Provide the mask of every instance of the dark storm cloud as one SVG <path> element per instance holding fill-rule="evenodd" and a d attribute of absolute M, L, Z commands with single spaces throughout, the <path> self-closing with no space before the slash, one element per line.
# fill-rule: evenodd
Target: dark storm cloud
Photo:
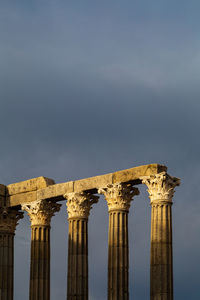
<path fill-rule="evenodd" d="M 2 1 L 0 16 L 0 33 L 1 37 L 0 54 L 0 89 L 1 105 L 0 110 L 1 168 L 0 181 L 5 184 L 43 175 L 54 179 L 58 182 L 91 176 L 139 165 L 156 162 L 166 164 L 169 168 L 169 173 L 182 179 L 182 185 L 177 190 L 174 200 L 174 251 L 175 295 L 177 299 L 198 299 L 198 283 L 199 273 L 197 261 L 200 244 L 198 239 L 200 222 L 199 185 L 199 128 L 200 93 L 199 84 L 200 56 L 198 3 L 194 1 L 168 1 L 138 1 L 93 3 L 89 1 L 82 3 L 75 2 L 67 4 L 63 1 L 26 1 L 12 2 Z M 131 296 L 141 300 L 147 299 L 149 279 L 148 270 L 149 255 L 150 215 L 149 201 L 144 186 L 130 211 L 130 284 Z M 90 236 L 90 287 L 92 300 L 103 300 L 106 296 L 107 223 L 108 219 L 106 206 L 102 197 L 100 203 L 92 210 L 89 230 Z M 66 291 L 67 224 L 64 204 L 62 210 L 53 220 L 52 231 L 52 299 L 64 299 Z M 27 217 L 18 225 L 16 244 L 16 280 L 15 299 L 28 299 L 29 250 L 30 236 L 29 222 Z"/>

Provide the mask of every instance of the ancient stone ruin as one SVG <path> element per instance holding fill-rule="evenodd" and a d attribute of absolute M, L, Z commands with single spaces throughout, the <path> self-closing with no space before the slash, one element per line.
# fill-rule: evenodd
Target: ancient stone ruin
<path fill-rule="evenodd" d="M 57 184 L 51 179 L 43 177 L 36 178 L 6 186 L 0 184 L 0 300 L 13 300 L 14 239 L 16 225 L 23 216 L 23 211 L 27 212 L 30 218 L 31 226 L 30 286 L 29 293 L 29 300 L 50 300 L 50 227 L 51 219 L 60 208 L 59 201 L 66 199 L 69 225 L 68 248 L 68 267 L 67 300 L 88 300 L 88 221 L 91 207 L 97 203 L 99 198 L 98 194 L 103 194 L 107 202 L 109 215 L 108 258 L 108 300 L 129 300 L 128 271 L 129 267 L 128 222 L 128 215 L 131 202 L 139 193 L 138 185 L 147 184 L 151 206 L 151 250 L 150 273 L 150 300 L 173 300 L 173 270 L 172 247 L 172 218 L 171 211 L 174 188 L 180 184 L 180 180 L 167 174 L 167 167 L 156 164 L 150 164 L 95 177 Z"/>

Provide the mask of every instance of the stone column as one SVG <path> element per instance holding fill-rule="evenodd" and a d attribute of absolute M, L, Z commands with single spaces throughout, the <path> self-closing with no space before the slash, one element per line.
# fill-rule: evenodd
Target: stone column
<path fill-rule="evenodd" d="M 55 213 L 59 211 L 61 204 L 45 201 L 38 201 L 25 204 L 21 208 L 27 212 L 30 218 L 31 224 L 31 254 L 30 275 L 30 279 L 29 300 L 50 300 L 50 226 L 51 218 Z"/>
<path fill-rule="evenodd" d="M 63 195 L 67 200 L 67 206 L 69 227 L 68 246 L 68 269 L 67 296 L 67 300 L 88 300 L 88 219 L 90 211 L 92 204 L 97 203 L 99 197 L 98 197 L 86 192 L 80 193 L 70 193 Z"/>
<path fill-rule="evenodd" d="M 173 268 L 172 245 L 172 214 L 171 209 L 172 203 L 172 199 L 174 192 L 175 187 L 180 184 L 180 180 L 177 178 L 169 176 L 166 172 L 162 172 L 162 173 L 142 178 L 142 182 L 147 185 L 152 208 L 151 215 L 151 251 L 150 274 L 150 300 L 173 300 Z"/>
<path fill-rule="evenodd" d="M 13 209 L 7 208 L 0 208 L 0 300 L 13 300 L 13 284 L 14 262 L 14 236 L 16 227 L 19 219 L 23 218 L 23 213 Z"/>
<path fill-rule="evenodd" d="M 105 188 L 101 188 L 98 192 L 105 195 L 109 211 L 109 221 L 108 256 L 108 300 L 129 300 L 129 256 L 128 233 L 128 214 L 130 206 L 130 202 L 133 200 L 133 196 L 139 194 L 138 188 L 133 188 L 131 184 L 126 184 L 119 183 L 110 185 Z"/>

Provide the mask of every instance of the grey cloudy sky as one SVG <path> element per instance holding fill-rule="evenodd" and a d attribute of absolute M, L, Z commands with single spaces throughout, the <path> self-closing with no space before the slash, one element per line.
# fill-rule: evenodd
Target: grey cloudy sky
<path fill-rule="evenodd" d="M 144 164 L 159 163 L 167 165 L 170 174 L 181 178 L 182 184 L 177 190 L 174 198 L 173 215 L 174 237 L 174 269 L 175 299 L 196 300 L 200 298 L 199 283 L 200 242 L 199 238 L 200 218 L 200 204 L 199 165 L 200 141 L 199 137 L 200 123 L 199 117 L 200 107 L 200 41 L 199 37 L 200 21 L 199 17 L 200 1 L 173 0 L 99 1 L 26 0 L 13 1 L 1 0 L 0 5 L 0 135 L 1 145 L 0 150 L 1 164 L 0 183 L 7 184 L 40 176 L 52 177 L 57 183 L 101 174 Z M 150 208 L 146 188 L 140 186 L 141 195 L 137 197 L 131 207 L 129 223 L 130 227 L 130 289 L 131 299 L 148 300 L 149 288 Z M 105 203 L 102 197 L 92 211 L 89 226 L 90 300 L 106 300 L 107 234 L 108 217 Z M 52 221 L 52 300 L 65 299 L 66 291 L 67 247 L 67 217 L 64 202 L 62 210 Z M 26 215 L 17 228 L 15 254 L 15 300 L 28 299 L 30 236 L 29 220 Z"/>

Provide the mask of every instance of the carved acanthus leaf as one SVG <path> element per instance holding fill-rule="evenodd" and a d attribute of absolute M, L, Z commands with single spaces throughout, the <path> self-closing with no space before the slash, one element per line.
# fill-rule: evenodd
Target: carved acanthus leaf
<path fill-rule="evenodd" d="M 67 204 L 68 218 L 88 218 L 89 214 L 93 204 L 98 202 L 99 197 L 94 195 L 90 193 L 84 192 L 78 193 L 74 192 L 72 193 L 68 193 L 63 196 L 67 199 Z"/>
<path fill-rule="evenodd" d="M 180 185 L 180 179 L 175 177 L 172 177 L 165 172 L 149 176 L 145 176 L 140 179 L 142 179 L 142 183 L 146 184 L 148 188 L 148 191 L 151 202 L 158 201 L 163 201 L 172 202 L 173 194 L 174 196 L 174 188 L 179 185 Z"/>
<path fill-rule="evenodd" d="M 57 212 L 60 210 L 61 204 L 56 203 L 48 201 L 43 201 L 39 200 L 41 201 L 37 201 L 22 205 L 22 209 L 26 211 L 27 211 L 28 214 L 30 218 L 31 224 L 32 226 L 37 225 L 44 225 L 49 226 L 51 221 L 52 216 L 54 216 L 56 212 Z"/>
<path fill-rule="evenodd" d="M 13 233 L 14 233 L 17 225 L 18 225 L 18 221 L 23 218 L 23 212 L 17 211 L 17 210 L 5 207 L 1 207 L 3 208 L 0 208 L 0 231 L 8 232 Z"/>
<path fill-rule="evenodd" d="M 130 203 L 135 195 L 139 195 L 139 189 L 134 187 L 130 184 L 122 183 L 117 183 L 115 184 L 111 184 L 109 185 L 105 188 L 100 188 L 98 191 L 99 194 L 104 194 L 109 210 L 109 211 L 118 209 L 121 210 L 129 210 L 130 206 Z"/>

